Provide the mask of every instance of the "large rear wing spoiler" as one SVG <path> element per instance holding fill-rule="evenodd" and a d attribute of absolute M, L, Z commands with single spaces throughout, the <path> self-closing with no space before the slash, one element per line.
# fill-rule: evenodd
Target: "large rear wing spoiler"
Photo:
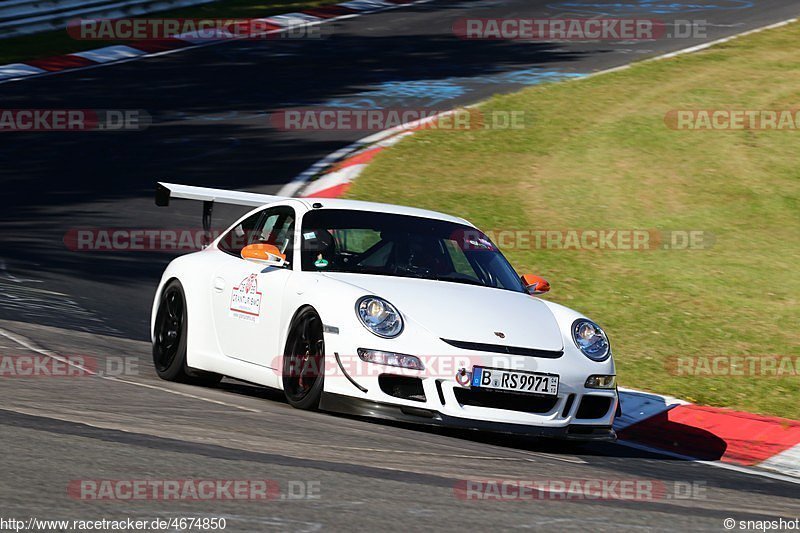
<path fill-rule="evenodd" d="M 158 182 L 155 191 L 155 202 L 157 206 L 162 207 L 169 206 L 171 198 L 194 200 L 203 202 L 203 208 L 202 221 L 205 234 L 210 236 L 211 226 L 211 220 L 214 202 L 251 207 L 259 207 L 263 205 L 286 199 L 285 197 L 245 192 Z"/>
<path fill-rule="evenodd" d="M 209 202 L 217 202 L 236 205 L 255 207 L 286 199 L 285 197 L 237 191 L 183 185 L 170 183 L 158 182 L 156 186 L 155 201 L 156 205 L 161 207 L 169 205 L 171 198 L 175 198 Z"/>

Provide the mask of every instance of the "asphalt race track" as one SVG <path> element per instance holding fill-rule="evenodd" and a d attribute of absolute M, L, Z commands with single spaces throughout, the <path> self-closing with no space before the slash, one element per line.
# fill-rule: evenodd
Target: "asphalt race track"
<path fill-rule="evenodd" d="M 211 390 L 158 381 L 150 363 L 148 320 L 155 285 L 171 255 L 151 252 L 74 252 L 65 247 L 64 235 L 73 228 L 192 228 L 200 226 L 200 207 L 187 201 L 162 210 L 152 204 L 155 180 L 273 193 L 321 157 L 365 135 L 358 131 L 330 133 L 286 132 L 269 127 L 268 113 L 303 106 L 447 109 L 544 81 L 595 72 L 795 17 L 800 9 L 793 0 L 636 2 L 507 0 L 440 1 L 337 22 L 327 40 L 236 41 L 123 64 L 0 85 L 2 109 L 144 109 L 153 117 L 153 125 L 144 132 L 2 133 L 0 147 L 0 354 L 18 355 L 44 353 L 79 354 L 100 362 L 124 358 L 130 370 L 118 378 L 8 379 L 0 387 L 1 500 L 3 517 L 96 519 L 133 517 L 146 520 L 191 516 L 226 517 L 230 531 L 442 528 L 704 531 L 722 531 L 724 518 L 763 520 L 800 515 L 799 485 L 700 463 L 690 463 L 620 445 L 567 445 L 460 432 L 427 430 L 291 409 L 277 393 L 231 381 Z M 461 40 L 452 35 L 451 24 L 460 17 L 587 17 L 596 16 L 707 20 L 707 37 L 635 42 L 541 43 Z M 76 499 L 66 488 L 79 479 L 190 479 L 268 479 L 278 482 L 281 496 L 274 501 L 171 502 L 167 501 L 95 502 Z M 652 480 L 665 488 L 662 496 L 645 501 L 602 499 L 587 501 L 480 501 L 459 499 L 459 479 L 521 477 Z M 226 226 L 238 210 L 218 208 L 214 225 Z M 690 498 L 676 490 L 693 486 Z"/>

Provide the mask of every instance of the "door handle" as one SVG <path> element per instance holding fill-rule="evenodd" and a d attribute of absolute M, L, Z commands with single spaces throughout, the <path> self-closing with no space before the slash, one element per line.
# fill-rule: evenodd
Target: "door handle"
<path fill-rule="evenodd" d="M 213 284 L 215 292 L 221 292 L 224 290 L 225 286 L 225 281 L 224 279 L 220 277 L 216 277 Z"/>

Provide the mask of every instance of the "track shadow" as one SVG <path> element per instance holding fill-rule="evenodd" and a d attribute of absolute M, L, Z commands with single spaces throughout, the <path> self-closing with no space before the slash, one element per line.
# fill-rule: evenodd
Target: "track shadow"
<path fill-rule="evenodd" d="M 727 448 L 726 441 L 706 430 L 679 423 L 669 419 L 669 412 L 665 411 L 618 433 L 621 439 L 638 443 L 678 454 L 690 455 L 697 460 L 714 461 L 721 459 Z"/>
<path fill-rule="evenodd" d="M 615 420 L 615 428 L 620 439 L 682 455 L 687 455 L 700 460 L 718 461 L 724 454 L 728 445 L 723 439 L 708 431 L 676 422 L 670 419 L 670 410 L 682 404 L 676 400 L 667 403 L 665 397 L 640 391 L 619 391 L 622 414 Z"/>

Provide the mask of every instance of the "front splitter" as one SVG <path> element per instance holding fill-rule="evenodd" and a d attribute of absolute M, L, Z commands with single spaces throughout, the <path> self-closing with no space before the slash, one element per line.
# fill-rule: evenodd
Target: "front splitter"
<path fill-rule="evenodd" d="M 498 422 L 492 422 L 449 416 L 436 411 L 423 408 L 393 405 L 331 393 L 323 393 L 319 408 L 323 410 L 356 416 L 368 417 L 407 423 L 478 431 L 570 440 L 589 441 L 615 441 L 617 437 L 612 427 L 574 424 L 561 427 L 550 427 Z"/>

